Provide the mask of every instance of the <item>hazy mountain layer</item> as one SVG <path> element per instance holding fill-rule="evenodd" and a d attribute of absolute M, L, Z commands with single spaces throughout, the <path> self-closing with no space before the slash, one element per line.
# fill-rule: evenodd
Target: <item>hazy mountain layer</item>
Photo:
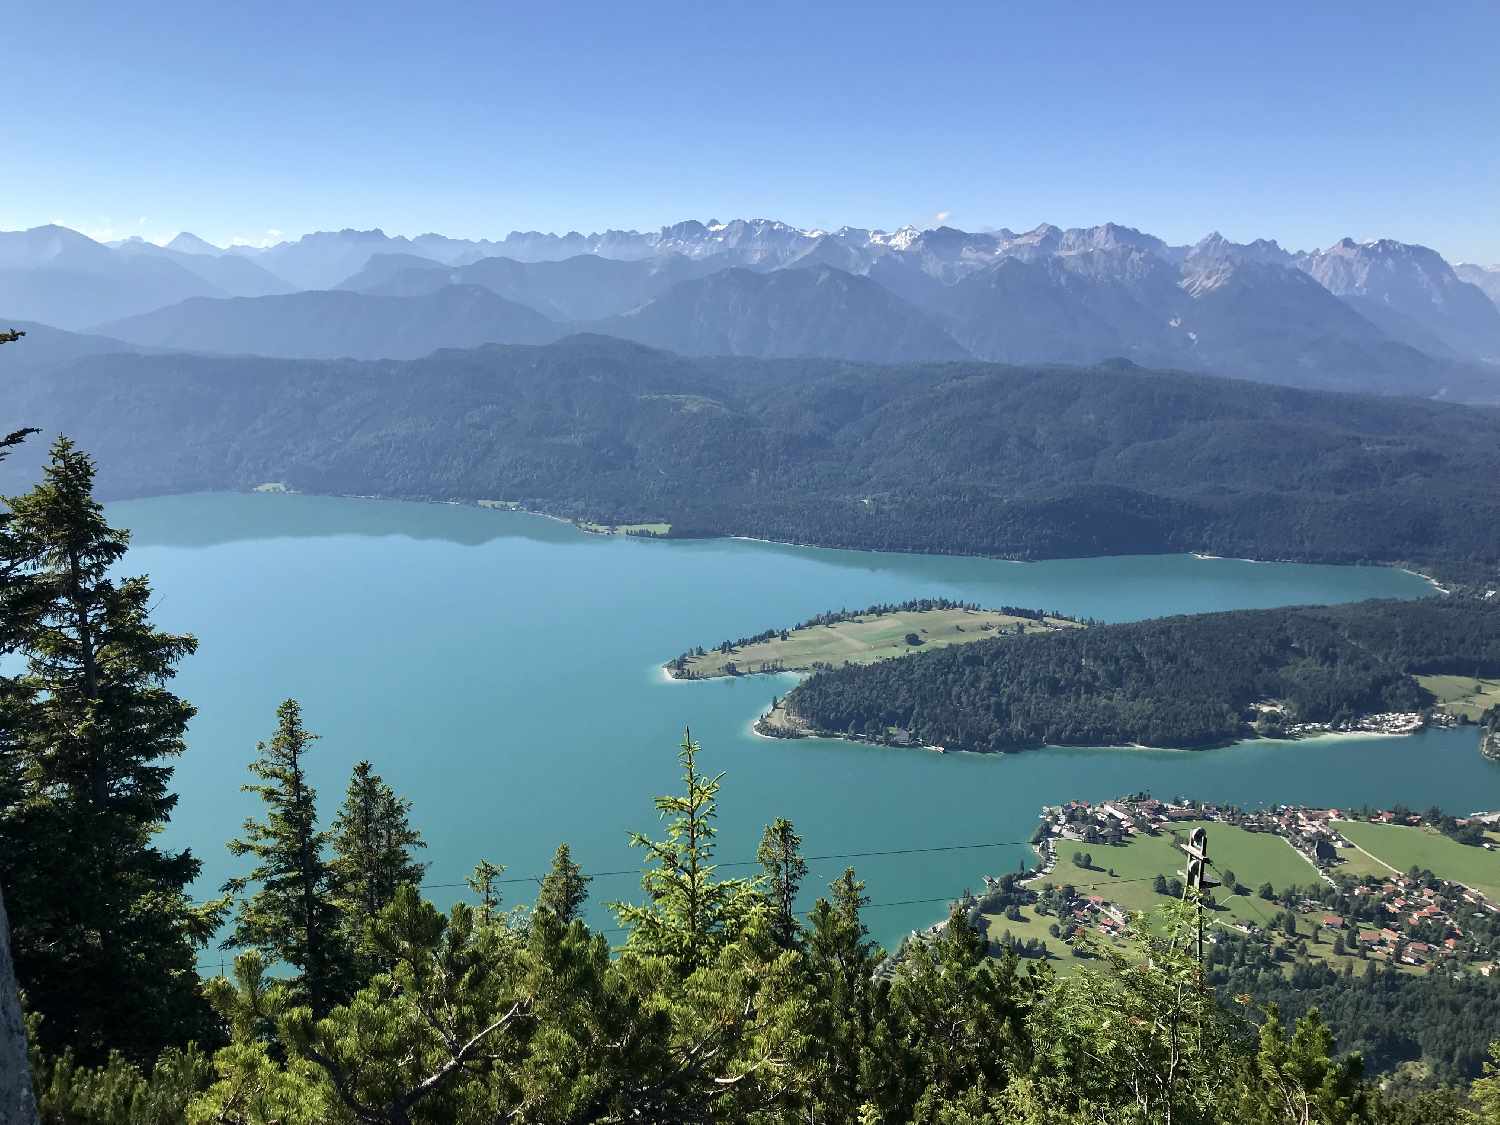
<path fill-rule="evenodd" d="M 531 343 L 554 339 L 561 330 L 541 314 L 477 286 L 446 286 L 432 293 L 412 298 L 374 296 L 346 291 L 309 291 L 282 296 L 220 300 L 197 299 L 104 326 L 105 334 L 139 345 L 188 351 L 292 357 L 414 358 L 444 347 L 466 347 L 495 342 Z"/>
<path fill-rule="evenodd" d="M 822 266 L 762 273 L 741 269 L 724 270 L 697 281 L 682 283 L 633 312 L 595 323 L 593 330 L 686 354 L 773 357 L 814 356 L 890 363 L 968 358 L 968 354 L 936 320 L 870 280 Z"/>
<path fill-rule="evenodd" d="M 1017 362 L 1096 362 L 1113 357 L 1298 386 L 1500 402 L 1500 310 L 1477 282 L 1499 289 L 1489 272 L 1466 266 L 1462 275 L 1431 250 L 1388 240 L 1360 243 L 1346 239 L 1316 253 L 1290 252 L 1271 239 L 1238 244 L 1215 234 L 1188 248 L 1118 224 L 1066 230 L 1045 224 L 1027 232 L 848 228 L 808 231 L 765 219 L 724 223 L 688 221 L 650 232 L 550 235 L 517 231 L 499 241 L 391 237 L 378 230 L 321 232 L 272 247 L 221 249 L 185 232 L 164 249 L 131 240 L 110 248 L 56 227 L 0 236 L 0 314 L 76 328 L 104 326 L 195 297 L 280 295 L 284 289 L 337 287 L 377 297 L 422 299 L 391 317 L 402 326 L 356 342 L 338 314 L 328 326 L 294 325 L 273 345 L 275 326 L 242 308 L 234 316 L 256 324 L 232 329 L 229 315 L 201 303 L 139 329 L 157 345 L 312 355 L 415 355 L 419 346 L 463 346 L 482 340 L 533 341 L 549 338 L 537 323 L 474 312 L 458 317 L 433 295 L 450 286 L 479 286 L 561 324 L 604 330 L 684 352 L 771 356 L 816 355 L 895 362 L 965 356 Z M 822 280 L 817 286 L 791 275 L 811 270 Z M 324 306 L 294 301 L 281 311 Z M 868 280 L 891 297 L 866 291 Z"/>

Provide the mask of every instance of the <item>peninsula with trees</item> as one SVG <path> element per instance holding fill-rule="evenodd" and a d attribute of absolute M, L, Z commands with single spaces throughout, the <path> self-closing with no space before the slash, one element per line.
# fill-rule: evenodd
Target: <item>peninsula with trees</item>
<path fill-rule="evenodd" d="M 1189 615 L 982 639 L 905 658 L 820 670 L 800 683 L 756 724 L 761 733 L 774 736 L 828 735 L 878 743 L 999 752 L 1049 745 L 1204 748 L 1253 737 L 1295 737 L 1329 731 L 1407 733 L 1431 722 L 1447 724 L 1467 721 L 1461 700 L 1445 706 L 1434 689 L 1462 676 L 1477 682 L 1500 673 L 1500 607 L 1490 599 L 1446 597 Z"/>

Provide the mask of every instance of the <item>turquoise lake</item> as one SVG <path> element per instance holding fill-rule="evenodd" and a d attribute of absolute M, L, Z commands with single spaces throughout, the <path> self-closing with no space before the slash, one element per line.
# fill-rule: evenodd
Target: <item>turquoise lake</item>
<path fill-rule="evenodd" d="M 257 741 L 271 734 L 278 701 L 295 695 L 318 741 L 308 766 L 330 820 L 355 762 L 366 757 L 414 806 L 414 820 L 428 841 L 430 896 L 445 903 L 480 857 L 507 865 L 509 877 L 542 874 L 558 841 L 567 841 L 586 870 L 605 873 L 638 865 L 626 833 L 657 830 L 652 796 L 676 789 L 676 744 L 690 724 L 708 769 L 722 772 L 720 860 L 751 861 L 762 825 L 779 814 L 794 820 L 810 856 L 998 843 L 1004 846 L 814 862 L 808 888 L 815 894 L 850 861 L 868 885 L 871 930 L 887 945 L 941 915 L 944 900 L 1032 857 L 1027 840 L 1042 804 L 1142 790 L 1240 803 L 1437 804 L 1457 814 L 1500 805 L 1500 765 L 1480 758 L 1473 729 L 1437 730 L 1406 738 L 1361 737 L 1244 745 L 1206 752 L 1058 749 L 995 757 L 874 748 L 828 741 L 777 742 L 754 737 L 748 725 L 791 680 L 780 676 L 683 683 L 665 681 L 659 665 L 683 649 L 794 622 L 823 610 L 931 595 L 1041 608 L 1114 621 L 1173 613 L 1432 594 L 1424 578 L 1397 570 L 1256 563 L 1180 556 L 1065 560 L 1037 563 L 800 548 L 737 540 L 653 541 L 594 536 L 542 517 L 467 507 L 298 496 L 214 494 L 112 503 L 108 518 L 134 533 L 126 571 L 151 575 L 160 625 L 197 634 L 201 649 L 182 666 L 175 688 L 199 708 L 175 781 L 182 798 L 166 837 L 204 859 L 203 894 L 240 869 L 223 845 L 257 804 L 240 790 Z M 590 922 L 614 925 L 604 903 L 639 891 L 633 875 L 595 880 Z M 507 885 L 507 902 L 529 902 L 531 886 Z"/>

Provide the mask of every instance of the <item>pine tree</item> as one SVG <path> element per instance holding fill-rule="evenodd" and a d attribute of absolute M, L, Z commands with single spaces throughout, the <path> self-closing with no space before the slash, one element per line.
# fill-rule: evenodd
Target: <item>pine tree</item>
<path fill-rule="evenodd" d="M 549 873 L 543 879 L 535 905 L 536 910 L 549 912 L 560 922 L 565 925 L 578 917 L 583 903 L 587 900 L 589 879 L 572 859 L 569 846 L 564 843 L 559 845 L 554 855 Z"/>
<path fill-rule="evenodd" d="M 331 839 L 333 858 L 330 864 L 336 905 L 340 911 L 346 946 L 369 956 L 368 927 L 404 884 L 419 885 L 427 867 L 413 858 L 414 850 L 426 847 L 421 835 L 410 825 L 410 801 L 400 798 L 365 760 L 355 765 L 344 803 L 332 827 Z"/>
<path fill-rule="evenodd" d="M 791 948 L 799 942 L 801 929 L 795 914 L 795 901 L 802 881 L 807 875 L 808 867 L 800 852 L 802 841 L 789 820 L 778 817 L 765 828 L 757 852 L 757 859 L 763 869 L 766 893 L 773 912 L 772 929 L 773 937 L 782 948 Z"/>
<path fill-rule="evenodd" d="M 260 796 L 267 806 L 266 820 L 245 819 L 243 835 L 227 845 L 235 856 L 250 855 L 256 863 L 248 875 L 226 882 L 225 891 L 240 898 L 234 929 L 225 946 L 251 947 L 300 970 L 300 997 L 318 1017 L 326 1014 L 339 994 L 346 960 L 335 893 L 335 878 L 325 855 L 329 835 L 317 828 L 316 795 L 305 776 L 304 757 L 316 736 L 303 728 L 298 701 L 289 698 L 278 707 L 278 730 L 270 742 L 257 744 L 257 758 L 249 768 L 262 782 L 241 787 Z M 257 884 L 253 894 L 244 895 L 250 884 Z"/>
<path fill-rule="evenodd" d="M 685 785 L 683 794 L 659 796 L 654 802 L 661 817 L 672 816 L 665 839 L 657 841 L 633 832 L 630 843 L 646 851 L 649 865 L 641 883 L 650 901 L 645 905 L 612 904 L 623 925 L 631 928 L 630 947 L 640 952 L 669 957 L 684 974 L 713 959 L 718 950 L 736 934 L 750 906 L 750 886 L 743 880 L 717 880 L 713 861 L 717 794 L 722 776 L 706 777 L 696 768 L 700 747 L 686 731 L 678 753 Z"/>
<path fill-rule="evenodd" d="M 30 1123 L 37 1119 L 27 1058 L 27 1043 L 10 946 L 10 927 L 0 884 L 0 1092 L 0 1118 Z M 19 753 L 11 734 L 11 725 L 5 719 L 13 690 L 13 677 L 0 677 L 0 810 L 12 807 L 23 793 Z M 20 636 L 15 627 L 20 622 L 4 611 L 9 601 L 7 593 L 21 583 L 8 566 L 0 568 L 0 657 L 11 652 Z M 33 431 L 21 429 L 0 438 L 0 462 Z M 17 342 L 25 333 L 0 330 L 0 344 Z M 0 531 L 9 521 L 9 512 L 0 511 Z"/>
<path fill-rule="evenodd" d="M 1333 1036 L 1314 1007 L 1298 1020 L 1290 1040 L 1286 1039 L 1277 1007 L 1269 1005 L 1259 1035 L 1259 1050 L 1242 1080 L 1239 1119 L 1249 1125 L 1275 1125 L 1287 1121 L 1314 1121 L 1327 1125 L 1349 1125 L 1366 1120 L 1366 1094 L 1361 1082 L 1362 1065 L 1358 1054 L 1335 1059 Z"/>
<path fill-rule="evenodd" d="M 466 879 L 467 886 L 480 898 L 481 917 L 486 922 L 491 920 L 501 900 L 496 885 L 506 869 L 504 865 L 498 865 L 482 858 L 475 866 L 471 874 Z"/>
<path fill-rule="evenodd" d="M 93 494 L 94 464 L 65 438 L 57 439 L 40 485 L 24 496 L 9 498 L 10 517 L 0 531 L 6 646 L 24 658 L 26 669 L 0 692 L 0 725 L 6 730 L 9 782 L 0 811 L 0 880 L 6 887 L 17 973 L 49 1049 L 67 1042 L 85 1062 L 99 1060 L 113 1047 L 138 1060 L 206 1030 L 207 1010 L 197 995 L 193 947 L 206 941 L 217 919 L 213 911 L 196 909 L 186 893 L 200 866 L 192 853 L 163 851 L 155 842 L 176 804 L 167 760 L 184 752 L 186 724 L 195 710 L 167 689 L 178 663 L 197 648 L 193 637 L 158 631 L 149 620 L 150 587 L 146 579 L 110 576 L 127 551 L 128 534 L 109 527 Z"/>
<path fill-rule="evenodd" d="M 1474 1104 L 1474 1125 L 1500 1125 L 1500 1039 L 1490 1045 L 1489 1056 L 1483 1063 L 1482 1076 L 1473 1083 L 1471 1092 Z"/>
<path fill-rule="evenodd" d="M 854 1120 L 861 1101 L 863 1062 L 868 1051 L 884 995 L 873 978 L 882 954 L 870 937 L 860 914 L 869 901 L 852 868 L 848 868 L 830 885 L 831 899 L 819 898 L 810 913 L 807 941 L 807 978 L 811 992 L 809 1052 L 805 1065 L 826 1120 Z"/>

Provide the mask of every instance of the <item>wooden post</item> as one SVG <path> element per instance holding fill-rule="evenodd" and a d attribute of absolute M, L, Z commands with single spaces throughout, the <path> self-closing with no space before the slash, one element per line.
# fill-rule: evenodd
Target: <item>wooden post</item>
<path fill-rule="evenodd" d="M 1207 890 L 1222 884 L 1207 873 L 1209 864 L 1207 834 L 1205 828 L 1199 827 L 1190 832 L 1188 843 L 1181 847 L 1188 857 L 1185 872 L 1185 897 L 1188 891 L 1196 891 L 1197 937 L 1197 954 L 1200 988 L 1203 980 L 1204 945 L 1204 926 L 1203 897 Z"/>

